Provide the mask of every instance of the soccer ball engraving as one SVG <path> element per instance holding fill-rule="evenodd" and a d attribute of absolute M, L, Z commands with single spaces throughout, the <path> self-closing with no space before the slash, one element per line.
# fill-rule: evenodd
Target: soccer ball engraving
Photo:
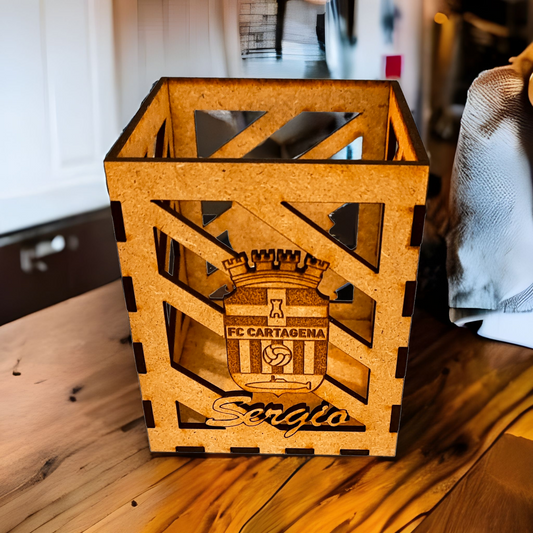
<path fill-rule="evenodd" d="M 269 365 L 274 366 L 285 366 L 291 361 L 292 357 L 292 353 L 290 349 L 286 346 L 282 345 L 268 345 L 263 352 L 263 358 Z"/>

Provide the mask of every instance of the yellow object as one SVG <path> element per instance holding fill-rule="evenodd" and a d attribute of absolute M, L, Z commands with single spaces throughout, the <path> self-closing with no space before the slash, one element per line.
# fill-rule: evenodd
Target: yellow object
<path fill-rule="evenodd" d="M 449 20 L 447 15 L 443 14 L 445 13 L 437 12 L 434 17 L 434 21 L 438 24 L 443 24 L 447 22 Z"/>
<path fill-rule="evenodd" d="M 252 453 L 395 456 L 428 176 L 428 159 L 397 82 L 327 80 L 163 79 L 156 85 L 105 160 L 126 297 L 151 449 L 158 452 Z M 353 118 L 296 159 L 250 159 L 242 158 L 302 112 L 342 113 Z M 206 158 L 197 158 L 195 111 L 207 111 L 228 121 L 234 111 L 266 112 Z M 348 204 L 360 206 L 356 248 L 346 247 L 328 228 L 340 210 Z M 362 135 L 362 161 L 328 159 Z M 203 212 L 206 204 L 225 205 L 216 214 Z M 353 296 L 340 298 L 352 286 Z"/>

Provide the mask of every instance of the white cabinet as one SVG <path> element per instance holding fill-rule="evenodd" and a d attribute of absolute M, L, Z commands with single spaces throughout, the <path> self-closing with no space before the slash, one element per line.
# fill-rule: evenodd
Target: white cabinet
<path fill-rule="evenodd" d="M 0 182 L 0 234 L 102 207 L 108 203 L 102 164 L 103 157 L 119 132 L 116 98 L 112 6 L 112 0 L 19 0 L 15 2 L 2 2 L 0 14 Z"/>
<path fill-rule="evenodd" d="M 238 20 L 239 0 L 18 0 L 14 1 L 0 0 L 0 235 L 109 205 L 103 170 L 103 159 L 122 129 L 133 116 L 154 82 L 162 76 L 239 76 L 241 65 Z"/>

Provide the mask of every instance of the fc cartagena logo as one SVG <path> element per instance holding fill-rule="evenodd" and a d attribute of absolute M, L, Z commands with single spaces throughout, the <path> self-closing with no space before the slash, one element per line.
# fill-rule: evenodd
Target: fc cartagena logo
<path fill-rule="evenodd" d="M 329 330 L 329 298 L 319 293 L 317 288 L 329 263 L 306 256 L 303 267 L 299 268 L 300 252 L 277 250 L 277 258 L 274 250 L 253 250 L 252 255 L 253 268 L 249 266 L 246 254 L 242 253 L 235 259 L 224 261 L 224 265 L 229 272 L 236 289 L 224 299 L 225 313 L 224 322 L 229 372 L 237 385 L 244 390 L 254 393 L 272 393 L 278 396 L 290 393 L 312 392 L 321 384 L 326 374 Z"/>
<path fill-rule="evenodd" d="M 319 387 L 326 376 L 329 332 L 329 298 L 318 291 L 318 286 L 329 264 L 308 255 L 300 268 L 300 251 L 253 250 L 252 255 L 253 267 L 249 266 L 246 254 L 242 253 L 235 259 L 224 261 L 236 289 L 224 299 L 225 312 L 224 323 L 229 373 L 237 385 L 247 393 L 225 395 L 214 401 L 213 408 L 214 416 L 206 420 L 207 425 L 227 428 L 242 425 L 254 427 L 266 422 L 284 431 L 284 438 L 290 438 L 300 430 L 322 430 L 324 425 L 334 431 L 339 425 L 345 430 L 358 430 L 357 420 L 351 421 L 347 411 L 333 406 L 311 393 Z M 274 402 L 270 401 L 271 395 L 284 398 Z"/>

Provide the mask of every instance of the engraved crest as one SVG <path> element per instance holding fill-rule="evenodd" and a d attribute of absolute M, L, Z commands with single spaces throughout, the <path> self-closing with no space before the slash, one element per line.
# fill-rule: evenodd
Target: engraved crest
<path fill-rule="evenodd" d="M 237 385 L 246 391 L 277 394 L 311 392 L 321 384 L 326 373 L 329 329 L 329 298 L 319 293 L 317 288 L 329 264 L 307 254 L 303 267 L 299 267 L 300 251 L 253 250 L 252 255 L 253 268 L 249 266 L 246 254 L 242 253 L 235 259 L 224 261 L 224 266 L 228 270 L 236 289 L 224 299 L 225 314 L 224 321 L 229 372 Z"/>

